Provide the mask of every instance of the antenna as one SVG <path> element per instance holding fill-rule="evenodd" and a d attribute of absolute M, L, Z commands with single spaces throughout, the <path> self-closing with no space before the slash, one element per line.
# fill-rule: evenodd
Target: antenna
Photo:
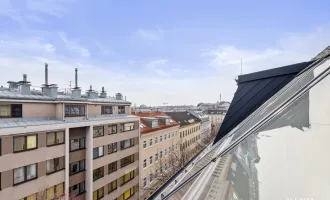
<path fill-rule="evenodd" d="M 241 59 L 241 76 L 242 74 L 242 57 Z"/>
<path fill-rule="evenodd" d="M 78 86 L 78 70 L 79 69 L 75 68 L 75 87 L 77 90 Z"/>
<path fill-rule="evenodd" d="M 45 86 L 49 85 L 48 84 L 48 65 L 49 64 L 45 63 Z"/>

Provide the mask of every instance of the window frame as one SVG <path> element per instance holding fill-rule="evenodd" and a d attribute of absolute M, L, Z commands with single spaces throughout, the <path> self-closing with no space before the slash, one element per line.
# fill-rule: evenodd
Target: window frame
<path fill-rule="evenodd" d="M 149 141 L 149 146 L 152 146 L 153 145 L 153 141 L 152 137 Z"/>
<path fill-rule="evenodd" d="M 58 145 L 65 144 L 65 131 L 61 130 L 63 131 L 61 131 L 47 132 L 46 135 L 46 146 L 49 147 Z M 50 134 L 53 133 L 54 133 L 55 136 L 54 141 L 55 139 L 54 144 L 48 144 L 48 139 L 47 139 L 49 135 Z M 58 137 L 58 133 L 63 133 L 63 142 L 59 143 L 56 142 Z"/>
<path fill-rule="evenodd" d="M 124 140 L 120 141 L 120 149 L 123 150 L 134 147 L 135 145 L 135 143 L 134 138 L 129 138 L 131 139 Z M 126 147 L 122 147 L 125 145 L 123 145 L 125 141 L 128 141 L 129 140 L 130 144 L 130 146 Z"/>
<path fill-rule="evenodd" d="M 136 192 L 134 186 L 132 187 L 127 190 L 122 194 L 118 197 L 121 199 L 126 200 L 132 197 L 135 193 Z M 125 195 L 128 191 L 129 193 L 129 195 L 126 199 Z"/>
<path fill-rule="evenodd" d="M 143 141 L 143 147 L 144 149 L 147 148 L 147 142 L 145 141 Z"/>
<path fill-rule="evenodd" d="M 119 105 L 118 107 L 117 105 L 118 113 L 119 114 L 126 114 L 125 110 L 125 106 L 121 105 Z M 122 113 L 122 111 L 123 111 L 123 112 Z"/>
<path fill-rule="evenodd" d="M 147 159 L 144 159 L 143 162 L 143 167 L 144 169 L 148 167 L 147 163 Z"/>
<path fill-rule="evenodd" d="M 69 146 L 70 144 L 70 152 L 72 152 L 82 150 L 86 148 L 86 139 L 87 138 L 83 137 L 82 138 L 70 139 L 69 143 L 70 142 Z M 71 144 L 71 140 L 72 142 L 74 140 L 78 140 L 79 146 L 79 148 L 77 149 L 72 150 Z M 84 139 L 84 146 L 82 149 L 81 145 L 81 141 L 79 140 Z"/>
<path fill-rule="evenodd" d="M 84 158 L 83 160 L 81 160 L 74 162 L 70 163 L 69 166 L 70 167 L 69 172 L 70 176 L 86 170 L 86 163 Z M 74 164 L 78 164 L 79 170 L 75 172 L 72 172 L 72 167 Z M 82 170 L 81 163 L 83 163 L 83 167 L 84 166 Z"/>
<path fill-rule="evenodd" d="M 136 129 L 135 126 L 135 122 L 130 122 L 126 123 L 122 123 L 120 124 L 121 128 L 120 126 L 121 129 L 121 132 L 125 132 L 132 131 Z M 125 125 L 129 126 L 127 125 L 132 124 L 132 125 L 128 127 L 130 127 L 129 130 L 125 130 Z"/>
<path fill-rule="evenodd" d="M 117 142 L 112 143 L 108 144 L 108 154 L 116 153 L 118 150 L 118 146 Z M 112 151 L 110 153 L 110 145 L 112 147 Z M 116 148 L 113 148 L 114 147 Z"/>
<path fill-rule="evenodd" d="M 113 106 L 107 105 L 103 105 L 105 106 L 101 106 L 101 115 L 109 115 L 113 114 Z M 106 108 L 111 108 L 110 111 L 111 109 L 111 113 L 106 113 L 104 112 Z"/>
<path fill-rule="evenodd" d="M 149 159 L 149 165 L 152 165 L 153 163 L 153 156 L 150 156 Z"/>
<path fill-rule="evenodd" d="M 94 147 L 93 150 L 93 160 L 100 158 L 104 156 L 104 146 L 98 146 L 100 147 Z M 96 149 L 97 148 L 97 153 L 98 153 L 97 157 L 94 157 L 94 149 Z M 99 155 L 100 150 L 98 149 L 102 148 L 103 150 L 102 149 L 103 154 L 101 155 Z"/>
<path fill-rule="evenodd" d="M 93 182 L 104 177 L 104 166 L 103 166 L 101 167 L 100 167 L 96 169 L 93 170 Z M 98 171 L 97 172 L 101 173 L 100 174 L 100 176 L 95 177 L 94 173 L 97 169 Z M 100 170 L 100 172 L 99 171 Z"/>
<path fill-rule="evenodd" d="M 121 159 L 120 160 L 120 167 L 122 168 L 127 166 L 135 162 L 135 155 L 133 154 L 130 155 L 125 157 Z M 126 159 L 128 160 L 128 159 L 131 161 L 127 162 L 122 162 L 126 160 Z"/>
<path fill-rule="evenodd" d="M 38 149 L 38 134 L 36 133 L 34 134 L 27 135 L 15 136 L 13 138 L 13 153 L 18 153 L 22 152 L 29 151 L 33 150 Z M 34 148 L 30 148 L 28 149 L 26 148 L 22 150 L 17 150 L 16 152 L 15 147 L 15 139 L 18 138 L 24 137 L 24 145 L 27 146 L 27 140 L 28 136 L 35 136 L 36 138 L 36 147 Z"/>
<path fill-rule="evenodd" d="M 116 124 L 110 124 L 112 125 L 108 125 L 108 135 L 111 135 L 119 133 L 118 132 L 118 125 Z M 117 127 L 115 129 L 117 130 L 113 131 L 113 127 Z M 111 134 L 110 132 L 111 129 Z"/>
<path fill-rule="evenodd" d="M 135 170 L 133 170 L 125 174 L 119 178 L 119 185 L 122 186 L 134 179 L 136 175 L 135 172 Z M 129 178 L 127 179 L 126 180 L 126 175 L 129 175 Z"/>
<path fill-rule="evenodd" d="M 46 175 L 48 175 L 61 171 L 65 169 L 65 157 L 63 156 L 55 158 L 47 160 L 46 161 Z M 54 162 L 54 171 L 48 172 L 47 169 L 47 162 L 50 161 L 53 160 Z M 55 159 L 58 159 L 58 163 L 57 162 L 58 166 L 60 164 L 60 160 L 59 159 L 63 158 L 61 159 L 63 159 L 63 165 L 61 169 L 55 169 Z"/>
<path fill-rule="evenodd" d="M 102 126 L 93 126 L 93 138 L 101 137 L 104 136 L 104 126 L 100 125 Z M 102 129 L 102 133 L 99 135 L 95 135 L 95 131 L 96 129 L 98 134 L 100 133 L 98 132 L 99 130 L 100 127 Z"/>
<path fill-rule="evenodd" d="M 97 196 L 96 200 L 99 200 L 103 198 L 104 196 L 104 187 L 102 187 L 98 189 L 94 191 L 93 192 L 93 200 L 94 200 L 94 194 L 96 191 Z M 102 196 L 99 196 L 99 191 L 101 191 L 102 189 Z"/>
<path fill-rule="evenodd" d="M 108 174 L 110 174 L 117 171 L 118 169 L 118 165 L 117 161 L 115 161 L 113 162 L 108 164 Z M 115 166 L 114 170 L 110 170 L 111 167 L 109 166 L 111 166 L 114 165 Z"/>
<path fill-rule="evenodd" d="M 81 182 L 70 187 L 69 186 L 69 191 L 70 195 L 77 196 L 86 192 L 86 185 L 85 181 L 83 181 Z M 74 194 L 70 191 L 72 191 L 71 187 L 72 188 L 75 186 L 77 186 L 78 192 L 77 194 Z M 83 191 L 80 191 L 82 182 L 84 184 Z"/>
<path fill-rule="evenodd" d="M 64 107 L 64 116 L 67 117 L 81 117 L 86 116 L 86 106 L 87 108 L 86 104 L 65 104 Z M 80 114 L 80 110 L 79 109 L 79 114 L 77 115 L 75 115 L 71 113 L 72 109 L 72 107 L 74 107 L 77 106 L 78 108 L 82 108 L 83 106 L 84 110 L 84 114 Z M 69 106 L 69 114 L 66 113 L 66 107 Z"/>
<path fill-rule="evenodd" d="M 30 181 L 34 180 L 38 178 L 38 163 L 34 163 L 32 164 L 16 168 L 13 169 L 13 186 L 19 185 Z M 15 182 L 15 169 L 19 169 L 17 168 L 23 168 L 24 178 L 24 180 L 20 182 L 16 183 Z M 36 176 L 34 178 L 28 179 L 27 178 L 27 167 L 32 165 L 35 165 L 35 170 L 36 168 L 35 172 Z"/>
<path fill-rule="evenodd" d="M 108 194 L 109 194 L 115 191 L 116 189 L 117 191 L 118 186 L 118 182 L 116 178 L 115 180 L 109 183 L 108 186 Z M 113 189 L 112 186 L 113 188 L 113 183 L 115 183 L 115 187 Z"/>

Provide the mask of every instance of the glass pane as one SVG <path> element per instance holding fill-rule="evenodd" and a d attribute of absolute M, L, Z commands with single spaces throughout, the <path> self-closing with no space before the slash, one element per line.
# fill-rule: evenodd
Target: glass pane
<path fill-rule="evenodd" d="M 64 194 L 64 185 L 62 182 L 60 185 L 59 183 L 56 187 L 56 196 L 59 197 L 63 196 Z"/>
<path fill-rule="evenodd" d="M 56 143 L 59 144 L 64 143 L 64 133 L 62 130 L 61 132 L 57 132 L 56 135 Z"/>
<path fill-rule="evenodd" d="M 52 200 L 55 196 L 54 190 L 54 186 L 47 189 L 46 199 L 48 200 Z"/>
<path fill-rule="evenodd" d="M 37 142 L 37 136 L 35 135 L 31 136 L 27 136 L 27 149 L 29 149 L 36 148 Z"/>
<path fill-rule="evenodd" d="M 97 196 L 97 191 L 94 191 L 93 194 L 93 200 L 97 200 L 98 199 Z"/>
<path fill-rule="evenodd" d="M 85 148 L 85 138 L 80 138 L 80 147 L 81 149 Z"/>
<path fill-rule="evenodd" d="M 54 159 L 50 160 L 47 160 L 46 164 L 47 172 L 47 173 L 54 172 L 55 171 L 54 164 Z"/>
<path fill-rule="evenodd" d="M 25 137 L 23 136 L 21 137 L 14 137 L 14 151 L 21 151 L 25 149 Z"/>
<path fill-rule="evenodd" d="M 98 148 L 99 152 L 99 156 L 103 156 L 103 148 L 104 150 L 103 146 Z"/>
<path fill-rule="evenodd" d="M 70 141 L 71 145 L 70 143 L 71 148 L 71 151 L 78 150 L 79 148 L 79 140 L 77 139 L 72 140 Z"/>
<path fill-rule="evenodd" d="M 26 166 L 27 180 L 32 179 L 36 177 L 36 164 L 34 164 Z"/>
<path fill-rule="evenodd" d="M 25 199 L 28 200 L 37 200 L 37 196 L 38 195 L 34 194 L 29 196 Z"/>
<path fill-rule="evenodd" d="M 0 117 L 10 117 L 10 105 L 0 105 Z"/>
<path fill-rule="evenodd" d="M 55 143 L 55 133 L 47 133 L 47 137 L 46 135 L 47 139 L 47 145 L 54 145 Z"/>
<path fill-rule="evenodd" d="M 80 192 L 84 192 L 85 190 L 85 182 L 81 182 L 79 186 L 79 188 Z"/>
<path fill-rule="evenodd" d="M 16 184 L 24 181 L 24 167 L 22 167 L 14 169 L 14 184 Z"/>

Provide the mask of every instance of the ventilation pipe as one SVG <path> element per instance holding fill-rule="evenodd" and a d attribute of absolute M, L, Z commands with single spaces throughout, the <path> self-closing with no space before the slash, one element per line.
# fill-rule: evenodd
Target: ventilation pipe
<path fill-rule="evenodd" d="M 75 68 L 75 87 L 72 91 L 72 97 L 75 98 L 81 98 L 81 90 L 78 86 L 78 70 L 79 69 Z"/>
<path fill-rule="evenodd" d="M 57 85 L 55 84 L 48 84 L 48 65 L 49 64 L 45 63 L 45 83 L 42 87 L 42 91 L 44 95 L 55 98 L 57 97 L 58 89 Z"/>
<path fill-rule="evenodd" d="M 104 91 L 104 87 L 102 87 L 102 91 L 100 95 L 100 97 L 105 98 L 107 97 L 107 94 L 105 90 Z"/>

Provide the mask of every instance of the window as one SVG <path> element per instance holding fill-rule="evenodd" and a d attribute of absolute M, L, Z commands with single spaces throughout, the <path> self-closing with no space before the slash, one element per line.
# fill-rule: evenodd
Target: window
<path fill-rule="evenodd" d="M 98 200 L 104 197 L 104 187 L 101 187 L 101 188 L 93 192 L 93 200 Z"/>
<path fill-rule="evenodd" d="M 113 162 L 108 165 L 108 174 L 112 173 L 113 172 L 117 171 L 117 161 Z"/>
<path fill-rule="evenodd" d="M 147 142 L 145 141 L 143 141 L 143 148 L 146 148 L 147 146 Z"/>
<path fill-rule="evenodd" d="M 94 139 L 96 137 L 104 136 L 104 126 L 95 126 L 97 127 L 93 127 L 93 135 Z"/>
<path fill-rule="evenodd" d="M 85 116 L 85 105 L 77 104 L 66 104 L 65 107 L 65 117 L 70 117 Z"/>
<path fill-rule="evenodd" d="M 46 199 L 48 200 L 53 199 L 57 198 L 56 199 L 63 196 L 64 194 L 64 183 L 62 183 L 51 187 L 46 190 Z"/>
<path fill-rule="evenodd" d="M 116 180 L 112 181 L 112 182 L 108 184 L 108 194 L 116 190 L 117 188 L 117 180 Z"/>
<path fill-rule="evenodd" d="M 114 153 L 117 152 L 117 143 L 115 142 L 116 143 L 112 143 L 108 145 L 108 154 Z"/>
<path fill-rule="evenodd" d="M 103 149 L 104 151 L 104 147 L 102 146 L 94 148 L 93 149 L 93 159 L 95 159 L 103 156 L 104 154 Z"/>
<path fill-rule="evenodd" d="M 158 142 L 158 137 L 155 137 L 155 144 L 159 143 Z"/>
<path fill-rule="evenodd" d="M 46 166 L 47 174 L 53 173 L 61 170 L 64 169 L 64 157 L 58 157 L 60 158 L 56 158 L 49 160 L 46 161 Z"/>
<path fill-rule="evenodd" d="M 144 159 L 143 164 L 143 168 L 146 168 L 147 166 L 147 161 L 148 160 Z"/>
<path fill-rule="evenodd" d="M 107 114 L 113 114 L 112 106 L 102 106 L 101 109 L 101 113 L 102 115 Z"/>
<path fill-rule="evenodd" d="M 125 114 L 125 106 L 118 106 L 118 114 Z"/>
<path fill-rule="evenodd" d="M 149 145 L 152 146 L 153 141 L 154 140 L 150 139 Z"/>
<path fill-rule="evenodd" d="M 178 148 L 178 144 L 176 144 L 176 151 Z"/>
<path fill-rule="evenodd" d="M 167 149 L 165 149 L 165 157 L 167 154 Z"/>
<path fill-rule="evenodd" d="M 69 188 L 69 192 L 72 196 L 76 196 L 80 194 L 85 192 L 85 181 L 79 183 L 75 185 L 73 185 L 73 186 Z"/>
<path fill-rule="evenodd" d="M 14 185 L 31 180 L 37 178 L 37 164 L 31 164 L 26 166 L 14 169 L 13 177 Z"/>
<path fill-rule="evenodd" d="M 160 158 L 164 157 L 163 156 L 163 152 L 161 150 L 160 152 Z"/>
<path fill-rule="evenodd" d="M 30 195 L 26 197 L 19 199 L 22 200 L 37 200 L 37 194 L 33 194 L 31 195 Z"/>
<path fill-rule="evenodd" d="M 158 153 L 156 153 L 155 156 L 155 162 L 158 161 Z"/>
<path fill-rule="evenodd" d="M 180 132 L 180 138 L 182 138 L 182 132 Z"/>
<path fill-rule="evenodd" d="M 104 175 L 104 167 L 99 167 L 101 168 L 98 168 L 94 170 L 93 171 L 93 181 L 97 180 L 103 177 Z"/>
<path fill-rule="evenodd" d="M 164 140 L 168 139 L 166 138 L 167 136 L 165 133 L 164 136 Z"/>
<path fill-rule="evenodd" d="M 118 133 L 117 132 L 117 125 L 115 124 L 111 125 L 108 125 L 108 130 L 109 134 L 108 132 L 109 135 L 114 134 Z"/>
<path fill-rule="evenodd" d="M 171 135 L 171 133 L 168 134 L 168 139 L 170 139 Z"/>
<path fill-rule="evenodd" d="M 143 181 L 143 187 L 146 187 L 147 185 L 147 178 L 144 178 Z"/>
<path fill-rule="evenodd" d="M 171 147 L 169 147 L 169 149 L 168 153 L 170 154 L 171 150 Z"/>
<path fill-rule="evenodd" d="M 126 200 L 132 196 L 133 196 L 135 191 L 134 190 L 134 186 L 132 187 L 126 191 L 120 196 L 120 200 Z"/>
<path fill-rule="evenodd" d="M 150 158 L 150 166 L 152 164 L 153 160 L 152 155 Z"/>
<path fill-rule="evenodd" d="M 151 172 L 149 176 L 150 178 L 149 177 L 150 181 L 149 182 L 151 183 L 153 181 L 152 174 Z"/>
<path fill-rule="evenodd" d="M 120 160 L 121 164 L 121 168 L 122 168 L 134 162 L 134 154 L 131 155 L 126 157 Z"/>
<path fill-rule="evenodd" d="M 121 124 L 121 131 L 126 132 L 126 131 L 130 131 L 134 130 L 134 126 L 135 128 L 134 123 L 127 123 L 125 124 Z"/>
<path fill-rule="evenodd" d="M 14 137 L 14 152 L 26 151 L 27 150 L 36 149 L 37 147 L 37 135 L 29 135 L 27 136 L 22 136 Z"/>
<path fill-rule="evenodd" d="M 85 170 L 85 160 L 80 160 L 80 161 L 72 163 L 70 163 L 70 173 L 71 175 Z"/>
<path fill-rule="evenodd" d="M 22 116 L 22 104 L 12 104 L 10 105 L 0 105 L 0 118 L 5 118 L 9 117 L 16 118 L 21 118 Z"/>
<path fill-rule="evenodd" d="M 64 131 L 60 131 L 58 132 L 53 132 L 47 133 L 46 138 L 47 142 L 47 146 L 57 145 L 59 144 L 63 144 L 64 142 Z"/>
<path fill-rule="evenodd" d="M 119 182 L 120 180 L 120 184 L 121 186 L 133 179 L 134 179 L 134 170 L 130 172 L 121 177 L 120 176 Z"/>
<path fill-rule="evenodd" d="M 162 136 L 160 136 L 160 142 L 162 142 Z"/>
<path fill-rule="evenodd" d="M 134 146 L 134 138 L 129 139 L 125 140 L 124 140 L 120 142 L 121 148 L 121 150 L 129 148 Z"/>
<path fill-rule="evenodd" d="M 174 137 L 174 131 L 172 134 L 172 137 Z"/>
<path fill-rule="evenodd" d="M 74 139 L 70 140 L 70 151 L 73 151 L 83 149 L 85 148 L 85 138 L 81 138 L 77 139 Z"/>

